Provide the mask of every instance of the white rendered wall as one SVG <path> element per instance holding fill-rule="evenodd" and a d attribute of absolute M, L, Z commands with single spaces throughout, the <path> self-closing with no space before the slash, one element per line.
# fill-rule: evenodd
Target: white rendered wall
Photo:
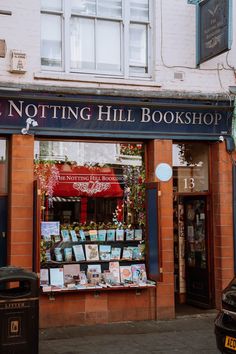
<path fill-rule="evenodd" d="M 236 61 L 236 46 L 233 34 L 233 45 L 230 51 L 210 60 L 196 68 L 196 24 L 196 9 L 195 5 L 190 5 L 187 0 L 154 0 L 153 23 L 153 71 L 151 80 L 134 79 L 130 80 L 106 78 L 98 78 L 88 75 L 42 72 L 40 68 L 40 0 L 0 0 L 0 10 L 12 11 L 12 16 L 0 15 L 0 39 L 5 39 L 7 46 L 6 58 L 0 58 L 0 83 L 13 83 L 54 86 L 93 88 L 123 89 L 158 91 L 166 90 L 184 92 L 212 94 L 227 93 L 229 86 L 235 85 L 235 77 L 233 67 Z M 23 74 L 10 73 L 10 52 L 14 49 L 27 53 L 27 72 Z M 233 18 L 236 18 L 236 0 L 233 0 Z M 235 27 L 232 32 L 236 33 Z"/>

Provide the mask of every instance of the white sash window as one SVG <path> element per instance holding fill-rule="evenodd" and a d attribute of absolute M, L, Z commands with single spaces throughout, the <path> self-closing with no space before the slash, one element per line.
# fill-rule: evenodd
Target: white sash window
<path fill-rule="evenodd" d="M 146 77 L 150 76 L 150 30 L 151 26 L 150 19 L 150 12 L 151 0 L 48 0 L 41 0 L 41 64 L 43 70 L 54 70 L 58 71 L 108 75 L 122 77 L 126 78 L 134 76 Z"/>

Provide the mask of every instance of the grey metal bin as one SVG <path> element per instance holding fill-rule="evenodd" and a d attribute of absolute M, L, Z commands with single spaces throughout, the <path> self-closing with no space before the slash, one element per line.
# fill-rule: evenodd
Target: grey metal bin
<path fill-rule="evenodd" d="M 0 270 L 0 354 L 38 354 L 39 310 L 39 291 L 38 278 L 36 274 L 17 267 L 1 267 Z"/>

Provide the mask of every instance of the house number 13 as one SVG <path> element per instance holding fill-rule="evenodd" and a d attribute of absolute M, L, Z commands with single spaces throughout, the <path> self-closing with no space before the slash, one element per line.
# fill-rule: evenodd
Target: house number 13
<path fill-rule="evenodd" d="M 195 185 L 195 181 L 194 178 L 185 178 L 184 181 L 184 189 L 194 189 Z"/>

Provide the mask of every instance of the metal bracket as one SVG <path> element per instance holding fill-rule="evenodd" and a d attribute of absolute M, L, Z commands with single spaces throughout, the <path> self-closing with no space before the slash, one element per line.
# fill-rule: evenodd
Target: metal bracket
<path fill-rule="evenodd" d="M 196 5 L 201 1 L 199 0 L 187 0 L 188 2 L 188 4 L 191 4 Z"/>

